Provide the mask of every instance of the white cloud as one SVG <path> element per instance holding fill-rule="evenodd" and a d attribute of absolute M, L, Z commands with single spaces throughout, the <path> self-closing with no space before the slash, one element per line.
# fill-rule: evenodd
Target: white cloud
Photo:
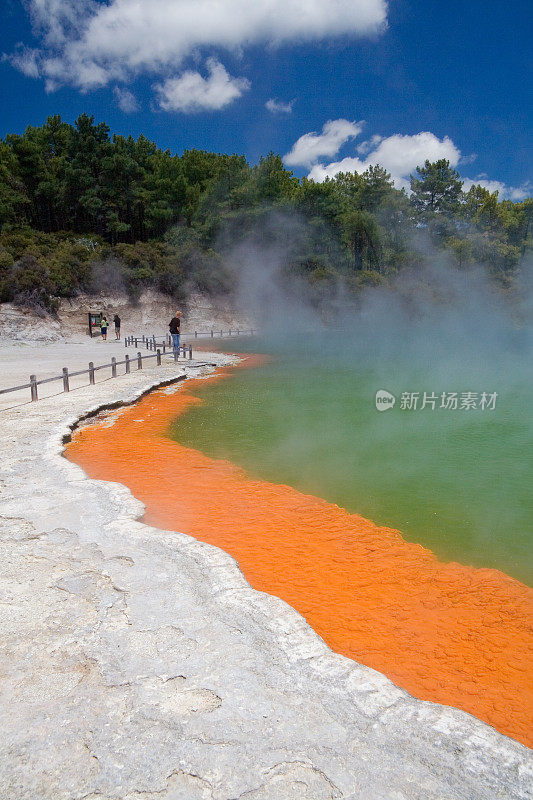
<path fill-rule="evenodd" d="M 287 102 L 277 101 L 274 99 L 270 99 L 265 103 L 265 107 L 272 113 L 292 113 L 294 101 Z"/>
<path fill-rule="evenodd" d="M 116 102 L 120 109 L 125 113 L 132 113 L 140 109 L 136 98 L 132 92 L 123 87 L 114 86 L 113 95 Z"/>
<path fill-rule="evenodd" d="M 209 59 L 207 63 L 209 75 L 206 79 L 198 72 L 188 71 L 177 77 L 168 79 L 163 83 L 154 87 L 157 93 L 159 107 L 167 111 L 181 111 L 187 113 L 198 112 L 204 110 L 218 110 L 226 106 L 239 97 L 250 88 L 250 82 L 244 78 L 234 78 L 230 76 L 222 64 L 213 59 Z"/>
<path fill-rule="evenodd" d="M 462 155 L 460 161 L 460 165 L 466 165 L 474 163 L 478 157 L 476 153 L 472 153 L 468 155 Z"/>
<path fill-rule="evenodd" d="M 76 65 L 77 75 L 82 92 L 103 86 L 106 82 L 106 74 L 104 69 L 93 61 L 85 61 Z M 45 77 L 45 85 L 46 91 L 54 91 L 64 83 L 64 64 L 60 58 L 49 58 L 44 60 L 40 59 L 40 66 L 41 72 Z M 117 74 L 116 78 L 121 78 L 121 74 Z"/>
<path fill-rule="evenodd" d="M 315 164 L 309 173 L 308 178 L 318 182 L 323 182 L 327 177 L 332 178 L 336 175 L 341 172 L 345 173 L 364 172 L 368 165 L 356 157 L 346 157 L 340 161 L 331 163 L 326 165 L 319 164 Z"/>
<path fill-rule="evenodd" d="M 428 132 L 422 132 L 412 136 L 397 134 L 383 139 L 376 149 L 370 153 L 367 160 L 374 164 L 379 163 L 395 177 L 406 177 L 415 170 L 418 165 L 423 165 L 426 159 L 432 162 L 441 159 L 447 159 L 453 168 L 458 164 L 461 154 L 459 150 L 448 136 L 441 140 L 432 133 Z"/>
<path fill-rule="evenodd" d="M 304 5 L 301 0 L 137 0 L 110 0 L 104 3 L 92 0 L 27 0 L 34 23 L 34 28 L 42 43 L 40 59 L 43 73 L 48 76 L 52 87 L 66 82 L 87 90 L 141 71 L 160 73 L 180 66 L 186 58 L 199 49 L 217 47 L 232 51 L 250 45 L 296 41 L 315 41 L 330 37 L 373 35 L 386 26 L 386 0 L 306 0 Z"/>
<path fill-rule="evenodd" d="M 345 119 L 329 120 L 324 126 L 320 134 L 315 132 L 305 134 L 297 140 L 290 152 L 284 156 L 284 162 L 289 166 L 301 166 L 310 167 L 322 157 L 331 157 L 337 154 L 342 146 L 348 141 L 358 136 L 361 132 L 363 123 L 351 122 Z"/>
<path fill-rule="evenodd" d="M 447 159 L 454 168 L 459 164 L 472 162 L 473 157 L 462 158 L 460 151 L 449 137 L 440 139 L 430 132 L 422 132 L 412 136 L 397 134 L 385 138 L 376 135 L 356 148 L 357 152 L 366 158 L 350 156 L 338 161 L 325 164 L 319 163 L 320 156 L 315 154 L 308 177 L 317 182 L 322 182 L 328 177 L 332 178 L 340 172 L 347 173 L 361 173 L 378 164 L 389 172 L 397 188 L 410 189 L 409 175 L 414 173 L 417 166 L 422 166 L 426 160 L 433 162 L 440 159 Z M 481 185 L 492 193 L 498 191 L 500 199 L 519 201 L 531 196 L 532 185 L 528 182 L 518 187 L 509 186 L 500 181 L 488 179 L 486 175 L 481 175 L 475 180 L 464 178 L 463 191 L 468 191 L 472 185 Z M 299 139 L 295 146 L 307 138 L 317 136 L 313 134 L 308 134 Z"/>
<path fill-rule="evenodd" d="M 409 175 L 414 172 L 417 166 L 424 164 L 425 160 L 434 161 L 440 159 L 448 159 L 452 167 L 457 166 L 461 154 L 450 138 L 445 137 L 441 140 L 430 132 L 422 132 L 412 136 L 397 134 L 381 139 L 376 139 L 377 144 L 368 154 L 365 160 L 354 157 L 348 157 L 340 161 L 324 165 L 317 163 L 313 166 L 308 177 L 320 183 L 327 177 L 333 177 L 340 172 L 364 172 L 369 166 L 379 164 L 389 172 L 398 188 L 409 188 Z"/>
<path fill-rule="evenodd" d="M 359 154 L 364 155 L 372 150 L 382 141 L 384 137 L 377 135 L 373 135 L 370 140 L 367 140 L 359 144 L 356 149 Z"/>
<path fill-rule="evenodd" d="M 48 47 L 61 46 L 70 35 L 74 35 L 79 24 L 91 14 L 97 7 L 95 0 L 78 0 L 74 3 L 67 0 L 28 0 L 25 4 L 29 9 L 35 35 L 41 35 Z"/>
<path fill-rule="evenodd" d="M 500 199 L 509 199 L 515 201 L 520 201 L 532 196 L 531 195 L 533 187 L 529 181 L 518 187 L 509 186 L 500 181 L 482 178 L 473 180 L 466 177 L 464 180 L 463 191 L 467 192 L 473 185 L 480 185 L 492 194 L 497 191 Z"/>
<path fill-rule="evenodd" d="M 19 50 L 9 57 L 7 57 L 11 64 L 22 72 L 25 76 L 35 78 L 40 77 L 39 63 L 38 65 L 39 55 L 38 50 L 23 47 Z"/>

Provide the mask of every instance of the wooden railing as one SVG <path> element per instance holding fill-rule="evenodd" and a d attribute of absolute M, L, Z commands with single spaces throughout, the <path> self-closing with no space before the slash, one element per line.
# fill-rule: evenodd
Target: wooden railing
<path fill-rule="evenodd" d="M 208 331 L 184 331 L 179 334 L 183 340 L 185 337 L 197 339 L 201 337 L 213 338 L 239 338 L 245 336 L 252 336 L 257 332 L 252 329 L 229 329 L 227 332 L 222 329 L 212 329 Z M 158 347 L 172 347 L 172 339 L 170 334 L 158 336 L 155 335 L 149 336 L 144 335 L 138 336 L 131 335 L 124 338 L 125 347 L 133 346 L 136 348 L 143 345 L 147 349 L 154 349 Z"/>
<path fill-rule="evenodd" d="M 38 380 L 36 375 L 30 375 L 29 383 L 3 389 L 0 389 L 0 395 L 30 389 L 31 401 L 38 401 L 38 386 L 57 381 L 62 381 L 64 392 L 70 392 L 70 379 L 77 376 L 84 375 L 89 375 L 89 385 L 95 385 L 95 372 L 105 369 L 111 369 L 111 377 L 116 378 L 118 374 L 117 369 L 120 365 L 125 365 L 125 373 L 130 375 L 132 364 L 136 364 L 137 370 L 142 370 L 144 360 L 155 358 L 157 366 L 162 364 L 162 353 L 161 349 L 153 347 L 155 351 L 152 355 L 143 354 L 139 351 L 133 358 L 126 354 L 124 360 L 117 360 L 114 356 L 109 363 L 95 366 L 93 362 L 89 362 L 87 369 L 70 372 L 68 368 L 64 367 L 61 375 Z M 180 351 L 184 359 L 192 360 L 193 354 L 192 345 L 184 345 L 179 348 L 169 348 L 175 362 L 179 361 Z M 163 347 L 163 354 L 166 354 L 166 343 Z"/>
<path fill-rule="evenodd" d="M 143 345 L 148 350 L 156 351 L 159 347 L 162 350 L 163 354 L 174 349 L 172 339 L 169 337 L 161 337 L 158 339 L 155 335 L 151 337 L 145 336 L 138 337 L 132 336 L 128 336 L 124 338 L 124 344 L 126 348 L 134 346 L 136 349 Z M 189 358 L 192 358 L 192 345 L 188 344 L 181 344 L 179 350 L 184 352 L 184 356 L 189 353 Z"/>

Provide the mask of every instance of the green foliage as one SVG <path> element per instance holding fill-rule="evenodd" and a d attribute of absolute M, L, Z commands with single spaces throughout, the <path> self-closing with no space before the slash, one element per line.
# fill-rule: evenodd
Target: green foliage
<path fill-rule="evenodd" d="M 411 177 L 412 202 L 422 218 L 427 221 L 439 214 L 454 214 L 458 211 L 462 190 L 462 183 L 458 172 L 450 167 L 450 162 L 444 158 L 432 163 L 426 160 L 423 167 L 417 167 L 416 175 Z"/>
<path fill-rule="evenodd" d="M 0 144 L 0 300 L 28 300 L 44 308 L 54 308 L 54 298 L 97 288 L 125 288 L 135 299 L 146 286 L 156 287 L 182 302 L 193 288 L 212 293 L 227 293 L 233 288 L 232 251 L 251 242 L 259 250 L 283 253 L 281 265 L 286 276 L 295 275 L 306 283 L 314 302 L 340 284 L 353 291 L 390 282 L 400 269 L 419 270 L 428 242 L 439 251 L 446 250 L 459 270 L 476 263 L 484 264 L 501 284 L 508 287 L 532 241 L 533 199 L 514 204 L 478 185 L 463 194 L 460 176 L 445 159 L 419 166 L 411 181 L 411 196 L 395 188 L 389 173 L 377 164 L 361 174 L 342 173 L 321 183 L 297 178 L 285 168 L 279 155 L 270 153 L 252 167 L 242 155 L 219 154 L 193 149 L 179 156 L 160 149 L 144 136 L 110 136 L 108 126 L 83 113 L 72 126 L 53 115 L 40 127 L 29 126 L 22 135 L 8 135 Z"/>

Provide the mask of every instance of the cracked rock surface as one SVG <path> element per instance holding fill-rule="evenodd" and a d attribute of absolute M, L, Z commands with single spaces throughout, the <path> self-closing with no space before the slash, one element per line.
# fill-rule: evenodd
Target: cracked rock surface
<path fill-rule="evenodd" d="M 330 651 L 299 615 L 281 600 L 250 589 L 231 556 L 187 536 L 156 530 L 141 523 L 142 507 L 122 485 L 89 480 L 78 467 L 61 458 L 62 438 L 78 418 L 99 405 L 132 400 L 151 385 L 188 371 L 169 365 L 11 410 L 0 415 L 0 631 L 0 692 L 1 696 L 0 799 L 7 800 L 463 800 L 531 797 L 532 771 L 530 751 L 464 712 L 415 699 L 378 673 Z M 219 354 L 209 360 L 228 360 Z"/>

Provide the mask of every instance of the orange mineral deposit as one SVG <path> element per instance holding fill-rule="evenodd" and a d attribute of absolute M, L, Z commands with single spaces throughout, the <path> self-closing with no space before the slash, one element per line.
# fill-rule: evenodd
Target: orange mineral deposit
<path fill-rule="evenodd" d="M 455 563 L 441 563 L 428 549 L 404 541 L 398 531 L 382 527 L 319 498 L 302 494 L 290 487 L 251 479 L 239 468 L 225 460 L 214 460 L 167 437 L 170 424 L 192 405 L 201 402 L 193 393 L 206 379 L 188 381 L 173 393 L 159 389 L 119 413 L 112 427 L 95 424 L 78 429 L 65 455 L 80 465 L 90 477 L 122 482 L 146 505 L 145 522 L 160 528 L 183 532 L 224 549 L 236 559 L 250 584 L 257 589 L 278 596 L 298 610 L 333 650 L 380 671 L 418 698 L 461 708 L 523 743 L 532 746 L 533 590 L 495 569 L 476 569 Z M 218 380 L 232 370 L 221 370 L 209 380 Z M 243 363 L 253 365 L 253 357 Z"/>

